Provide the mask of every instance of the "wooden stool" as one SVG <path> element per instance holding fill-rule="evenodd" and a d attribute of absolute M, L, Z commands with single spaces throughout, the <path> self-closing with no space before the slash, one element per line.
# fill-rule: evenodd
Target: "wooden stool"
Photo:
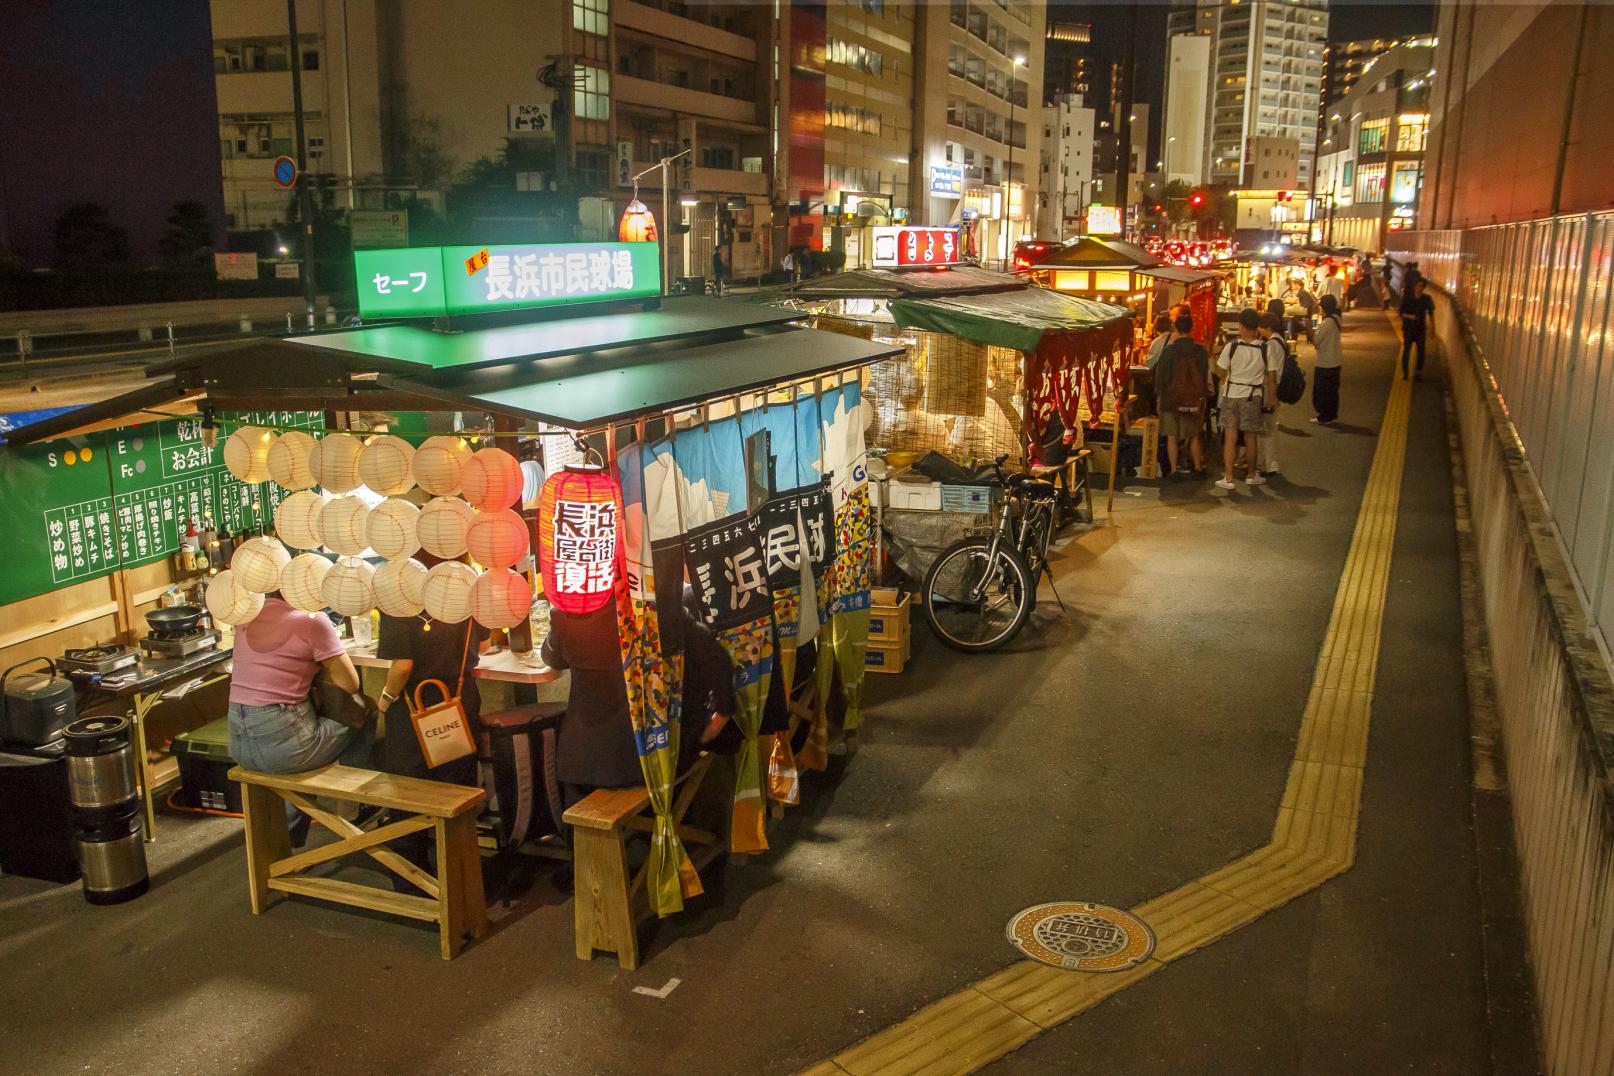
<path fill-rule="evenodd" d="M 630 832 L 653 833 L 654 821 L 646 788 L 616 790 L 600 788 L 564 812 L 564 821 L 571 827 L 574 864 L 574 913 L 576 953 L 580 959 L 591 960 L 595 950 L 617 953 L 621 968 L 634 971 L 638 965 L 637 923 L 651 914 L 645 892 L 649 866 L 648 861 L 628 880 L 627 838 Z M 679 778 L 670 814 L 697 870 L 701 869 L 721 852 L 724 843 L 720 835 L 681 824 L 710 766 L 712 756 L 704 755 Z"/>
<path fill-rule="evenodd" d="M 439 924 L 441 957 L 447 961 L 459 953 L 465 937 L 480 938 L 487 932 L 487 921 L 475 825 L 476 811 L 486 796 L 482 789 L 398 776 L 334 764 L 309 772 L 275 775 L 233 767 L 227 776 L 242 785 L 251 906 L 254 916 L 266 910 L 270 890 L 303 895 Z M 309 877 L 297 873 L 360 850 L 425 893 L 421 897 L 329 878 Z M 314 804 L 315 796 L 413 813 L 411 817 L 367 831 Z M 294 855 L 290 854 L 289 833 L 283 799 L 344 839 Z M 435 878 L 384 846 L 388 841 L 429 829 L 435 829 L 437 872 Z"/>

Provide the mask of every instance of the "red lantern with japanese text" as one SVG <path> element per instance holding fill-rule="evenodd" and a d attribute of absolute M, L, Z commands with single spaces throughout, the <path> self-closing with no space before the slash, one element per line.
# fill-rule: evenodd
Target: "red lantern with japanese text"
<path fill-rule="evenodd" d="M 546 598 L 553 606 L 567 613 L 581 615 L 596 611 L 612 601 L 617 578 L 623 511 L 622 495 L 618 483 L 601 468 L 592 466 L 570 466 L 548 478 L 540 494 L 538 509 L 539 556 Z"/>
<path fill-rule="evenodd" d="M 649 208 L 635 197 L 626 207 L 619 221 L 619 242 L 656 242 L 658 238 L 657 228 L 655 219 Z"/>

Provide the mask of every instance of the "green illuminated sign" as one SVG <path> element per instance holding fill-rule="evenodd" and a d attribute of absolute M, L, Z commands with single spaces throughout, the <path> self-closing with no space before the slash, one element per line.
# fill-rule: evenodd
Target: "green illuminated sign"
<path fill-rule="evenodd" d="M 582 243 L 400 248 L 354 251 L 360 314 L 364 317 L 425 317 L 551 306 L 559 304 L 657 296 L 661 291 L 659 246 L 654 243 L 588 242 Z"/>

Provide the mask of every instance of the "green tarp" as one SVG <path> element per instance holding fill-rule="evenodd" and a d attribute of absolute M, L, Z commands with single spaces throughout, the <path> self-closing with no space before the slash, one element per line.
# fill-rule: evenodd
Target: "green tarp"
<path fill-rule="evenodd" d="M 1020 291 L 930 299 L 901 299 L 890 302 L 891 313 L 899 328 L 914 328 L 953 335 L 979 344 L 999 346 L 1021 351 L 1037 351 L 1048 333 L 1061 334 L 1091 330 L 1132 318 L 1125 308 L 1035 287 Z"/>

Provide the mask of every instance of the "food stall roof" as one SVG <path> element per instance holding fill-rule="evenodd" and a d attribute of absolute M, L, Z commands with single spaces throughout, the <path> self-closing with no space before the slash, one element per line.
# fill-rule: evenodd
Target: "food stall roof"
<path fill-rule="evenodd" d="M 1088 331 L 1131 320 L 1129 309 L 1036 287 L 1017 291 L 983 295 L 897 300 L 891 303 L 891 312 L 898 326 L 950 334 L 980 344 L 1000 346 L 1022 351 L 1037 351 L 1045 335 Z"/>
<path fill-rule="evenodd" d="M 581 429 L 684 407 L 709 399 L 867 364 L 901 353 L 902 348 L 792 325 L 802 314 L 696 297 L 666 303 L 662 308 L 446 333 L 400 325 L 255 341 L 169 359 L 148 368 L 151 385 L 7 432 L 7 444 L 27 444 L 172 414 L 195 413 L 204 402 L 222 410 L 484 410 Z"/>
<path fill-rule="evenodd" d="M 1123 241 L 1086 236 L 1047 250 L 1031 268 L 1036 269 L 1103 268 L 1130 268 L 1139 269 L 1160 267 L 1163 263 L 1139 246 Z"/>
<path fill-rule="evenodd" d="M 1157 268 L 1139 270 L 1139 275 L 1152 277 L 1176 283 L 1191 284 L 1217 280 L 1220 275 L 1216 271 L 1196 270 L 1172 266 L 1162 266 Z"/>
<path fill-rule="evenodd" d="M 943 269 L 929 268 L 906 270 L 871 269 L 824 275 L 779 289 L 773 299 L 824 299 L 877 298 L 894 299 L 919 295 L 957 295 L 1019 290 L 1027 287 L 1027 283 L 1017 276 L 968 265 L 960 265 Z"/>

